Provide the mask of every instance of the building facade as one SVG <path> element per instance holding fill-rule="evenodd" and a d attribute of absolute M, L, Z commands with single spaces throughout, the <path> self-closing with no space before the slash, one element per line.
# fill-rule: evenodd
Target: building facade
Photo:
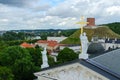
<path fill-rule="evenodd" d="M 49 40 L 57 41 L 58 43 L 66 39 L 68 37 L 47 37 L 47 40 L 51 41 Z"/>

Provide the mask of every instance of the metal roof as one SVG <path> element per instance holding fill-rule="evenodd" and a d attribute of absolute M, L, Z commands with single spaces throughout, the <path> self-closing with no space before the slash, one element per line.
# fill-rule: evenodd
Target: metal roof
<path fill-rule="evenodd" d="M 91 59 L 91 61 L 92 61 L 107 69 L 113 73 L 120 76 L 120 49 L 116 49 L 118 50 L 114 50 L 102 55 L 96 57 Z"/>

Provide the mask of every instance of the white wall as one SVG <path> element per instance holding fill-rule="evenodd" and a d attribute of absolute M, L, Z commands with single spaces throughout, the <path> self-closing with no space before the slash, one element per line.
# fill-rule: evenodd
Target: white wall
<path fill-rule="evenodd" d="M 47 37 L 47 40 L 53 40 L 58 42 L 58 43 L 62 41 L 68 37 Z"/>
<path fill-rule="evenodd" d="M 105 50 L 108 50 L 110 48 L 108 47 L 113 48 L 114 45 L 114 49 L 118 47 L 120 48 L 120 44 L 109 43 L 105 43 Z"/>
<path fill-rule="evenodd" d="M 35 43 L 35 45 L 37 45 L 41 47 L 45 47 L 49 44 L 47 43 Z"/>

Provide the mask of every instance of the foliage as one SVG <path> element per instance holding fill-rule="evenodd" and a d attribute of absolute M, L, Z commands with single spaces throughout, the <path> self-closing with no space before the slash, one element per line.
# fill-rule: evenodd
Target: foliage
<path fill-rule="evenodd" d="M 54 60 L 54 58 L 49 55 L 47 56 L 48 58 L 48 63 L 51 67 L 52 66 L 56 64 Z"/>
<path fill-rule="evenodd" d="M 2 52 L 4 48 L 8 47 L 8 44 L 3 41 L 0 41 L 0 52 Z"/>
<path fill-rule="evenodd" d="M 36 39 L 34 40 L 18 40 L 8 41 L 4 41 L 5 43 L 6 44 L 10 46 L 16 46 L 22 44 L 24 42 L 30 43 L 34 43 L 39 40 Z"/>
<path fill-rule="evenodd" d="M 78 58 L 78 54 L 76 54 L 73 50 L 68 48 L 64 48 L 64 49 L 60 51 L 57 58 L 58 62 L 64 63 L 65 62 L 73 60 Z"/>
<path fill-rule="evenodd" d="M 42 63 L 42 58 L 41 49 L 39 48 L 27 48 L 27 49 L 30 54 L 32 58 L 32 62 L 34 62 L 35 66 L 40 66 Z"/>
<path fill-rule="evenodd" d="M 120 35 L 120 22 L 114 22 L 116 23 L 111 23 L 105 25 L 107 26 L 116 33 Z"/>
<path fill-rule="evenodd" d="M 14 64 L 17 59 L 21 59 L 26 57 L 30 57 L 29 53 L 24 49 L 18 46 L 11 46 L 13 47 L 9 47 L 5 49 L 4 49 L 3 53 L 0 54 L 1 55 L 0 60 L 3 60 L 1 62 L 3 66 L 6 65 L 4 66 L 8 65 L 6 66 L 10 65 L 9 66 L 13 64 Z"/>
<path fill-rule="evenodd" d="M 35 68 L 37 67 L 34 66 L 34 62 L 33 64 L 31 56 L 27 50 L 18 46 L 14 46 L 6 48 L 2 53 L 0 53 L 1 58 L 0 56 L 0 62 L 2 66 L 6 66 L 10 68 L 12 71 L 14 75 L 16 80 L 32 80 L 33 78 L 34 67 Z"/>
<path fill-rule="evenodd" d="M 28 58 L 24 58 L 16 60 L 14 64 L 13 65 L 12 69 L 15 76 L 15 79 L 20 80 L 33 80 L 34 75 L 33 77 L 34 69 L 35 66 L 34 65 L 30 60 L 30 58 L 26 57 Z"/>
<path fill-rule="evenodd" d="M 7 32 L 2 35 L 2 39 L 5 41 L 18 40 L 24 40 L 25 36 L 24 37 L 24 33 L 18 32 L 20 33 L 11 32 L 13 31 L 9 31 Z"/>
<path fill-rule="evenodd" d="M 0 80 L 13 80 L 14 79 L 14 75 L 13 75 L 11 70 L 9 68 L 0 66 Z"/>

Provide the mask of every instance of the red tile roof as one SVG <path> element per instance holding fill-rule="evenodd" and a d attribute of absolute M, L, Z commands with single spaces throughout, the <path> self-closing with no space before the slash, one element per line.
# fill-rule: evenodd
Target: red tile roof
<path fill-rule="evenodd" d="M 23 43 L 19 46 L 26 48 L 34 48 L 35 46 L 36 45 L 26 43 L 26 42 Z"/>

